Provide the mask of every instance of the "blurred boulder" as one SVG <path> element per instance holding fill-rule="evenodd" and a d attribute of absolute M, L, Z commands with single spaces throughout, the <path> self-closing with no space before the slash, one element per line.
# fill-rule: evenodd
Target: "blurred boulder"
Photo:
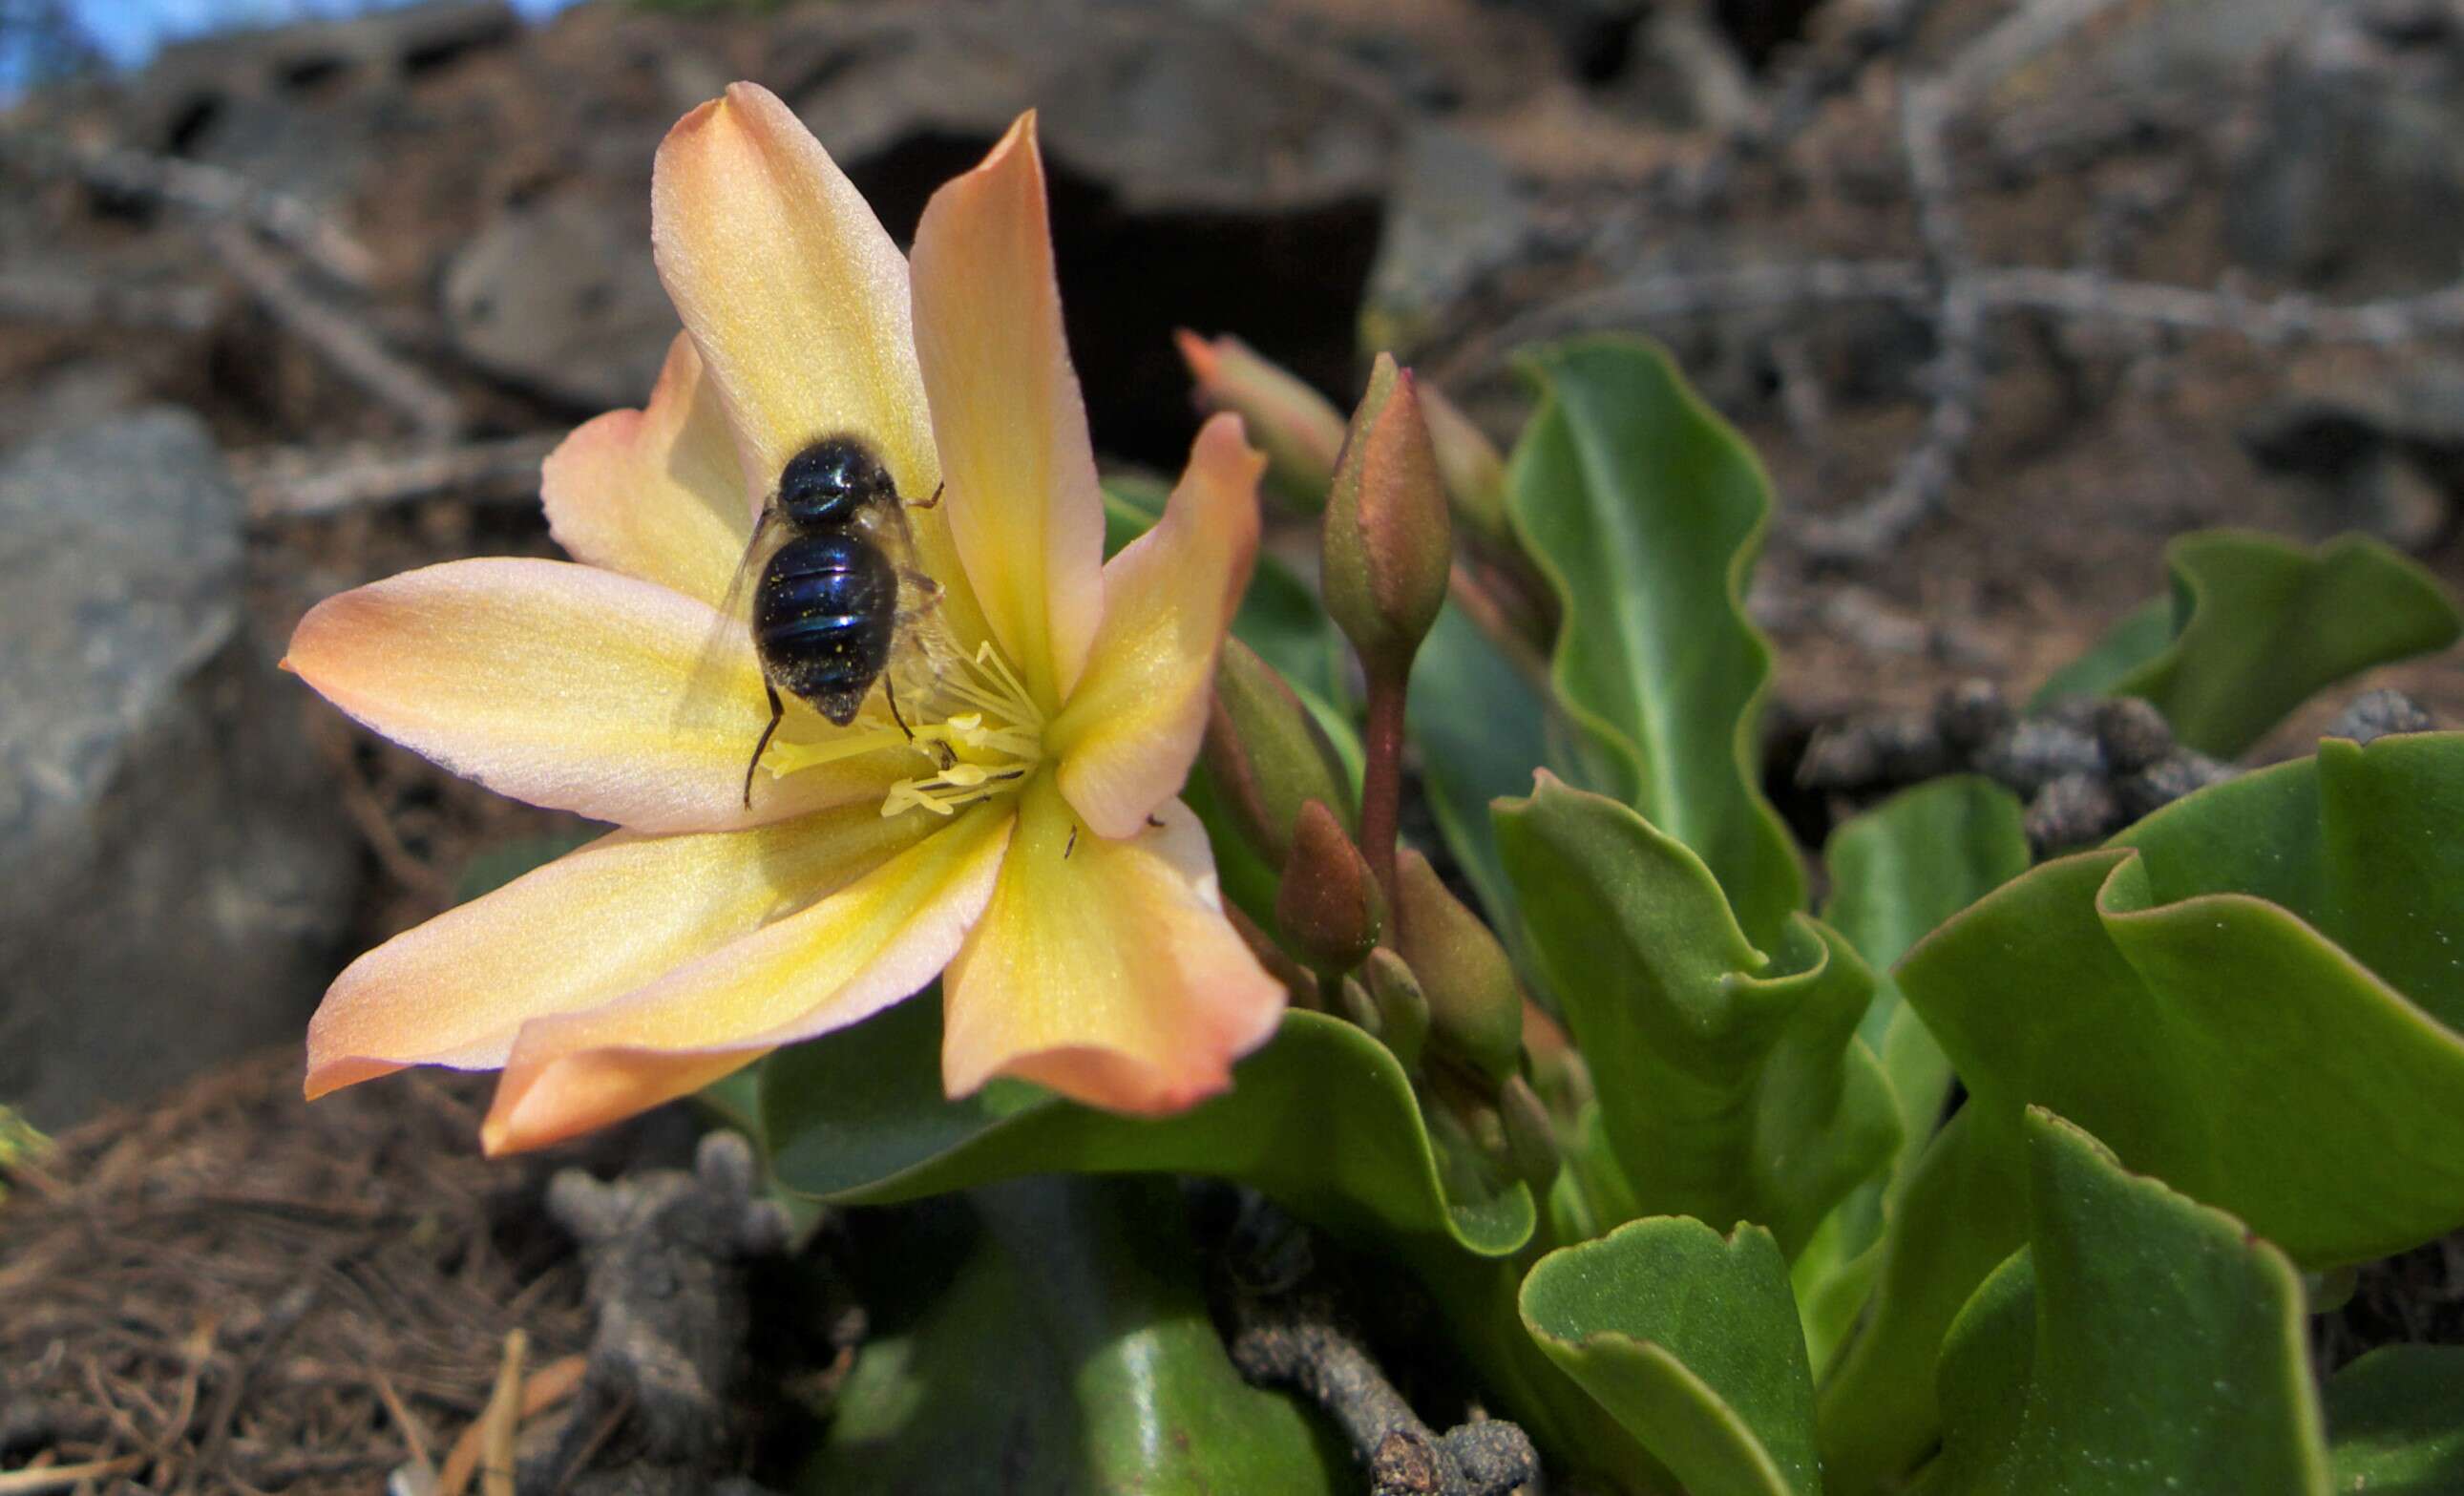
<path fill-rule="evenodd" d="M 1364 346 L 1409 354 L 1471 297 L 1485 276 L 1527 254 L 1532 234 L 1529 198 L 1507 166 L 1471 136 L 1444 124 L 1423 123 L 1412 128 L 1391 179 L 1377 254 L 1370 275 L 1360 327 Z"/>
<path fill-rule="evenodd" d="M 451 258 L 443 285 L 445 321 L 457 348 L 482 367 L 582 411 L 641 405 L 654 382 L 678 322 L 649 256 L 649 206 L 636 191 L 619 200 L 577 187 L 507 207 Z"/>
<path fill-rule="evenodd" d="M 2243 446 L 2263 469 L 2305 488 L 2321 533 L 2358 528 L 2405 550 L 2426 551 L 2446 537 L 2464 499 L 2464 362 L 2422 358 L 2399 374 L 2354 380 L 2330 363 L 2320 379 L 2295 381 L 2298 391 L 2263 406 L 2243 422 L 2239 433 Z"/>
<path fill-rule="evenodd" d="M 2378 4 L 2329 9 L 2276 62 L 2258 128 L 2241 152 L 2225 205 L 2229 244 L 2243 264 L 2359 294 L 2414 291 L 2452 281 L 2464 262 L 2464 16 L 2448 0 L 2384 0 Z"/>
<path fill-rule="evenodd" d="M 202 424 L 186 412 L 158 407 L 25 444 L 0 459 L 0 1100 L 53 1128 L 254 1046 L 297 1039 L 350 911 L 357 853 L 297 730 L 297 691 L 278 677 L 243 627 L 241 503 Z"/>

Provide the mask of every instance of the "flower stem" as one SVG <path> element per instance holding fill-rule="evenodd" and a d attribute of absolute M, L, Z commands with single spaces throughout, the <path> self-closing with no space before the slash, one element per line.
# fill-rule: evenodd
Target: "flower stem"
<path fill-rule="evenodd" d="M 1359 846 L 1385 900 L 1389 917 L 1382 944 L 1395 945 L 1399 905 L 1397 895 L 1397 852 L 1407 678 L 1405 672 L 1372 670 L 1368 677 L 1364 750 L 1364 764 Z"/>

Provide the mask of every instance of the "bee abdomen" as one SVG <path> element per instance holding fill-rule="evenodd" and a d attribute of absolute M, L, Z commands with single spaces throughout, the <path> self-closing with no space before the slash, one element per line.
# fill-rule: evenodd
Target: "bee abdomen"
<path fill-rule="evenodd" d="M 755 638 L 765 669 L 779 685 L 810 703 L 840 726 L 851 720 L 887 662 L 896 617 L 898 577 L 881 550 L 857 535 L 831 533 L 792 539 L 769 561 L 755 597 Z"/>

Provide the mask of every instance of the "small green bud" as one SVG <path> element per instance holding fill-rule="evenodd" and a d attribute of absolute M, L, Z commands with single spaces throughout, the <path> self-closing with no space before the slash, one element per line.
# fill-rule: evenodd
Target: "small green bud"
<path fill-rule="evenodd" d="M 1353 644 L 1372 676 L 1401 680 L 1446 597 L 1452 563 L 1451 523 L 1434 450 L 1412 376 L 1381 353 L 1347 436 L 1331 489 L 1323 527 L 1322 588 L 1329 612 Z"/>
<path fill-rule="evenodd" d="M 1303 803 L 1316 799 L 1349 818 L 1348 776 L 1308 710 L 1278 672 L 1239 639 L 1226 638 L 1219 658 L 1215 697 L 1201 745 L 1201 759 L 1224 805 L 1250 845 L 1278 868 L 1289 854 L 1295 819 Z"/>
<path fill-rule="evenodd" d="M 1381 947 L 1371 952 L 1363 966 L 1369 991 L 1380 1013 L 1383 1041 L 1408 1071 L 1417 1071 L 1431 1025 L 1429 1002 L 1411 968 L 1393 949 Z"/>
<path fill-rule="evenodd" d="M 1341 1015 L 1373 1037 L 1382 1037 L 1383 1023 L 1382 1016 L 1371 995 L 1356 978 L 1348 975 L 1340 980 L 1338 988 L 1338 1008 Z"/>
<path fill-rule="evenodd" d="M 1506 462 L 1486 434 L 1433 385 L 1421 385 L 1419 394 L 1441 478 L 1455 515 L 1489 542 L 1510 550 L 1516 545 L 1506 510 Z"/>
<path fill-rule="evenodd" d="M 1498 1104 L 1507 1157 L 1512 1172 L 1537 1193 L 1545 1192 L 1561 1168 L 1562 1156 L 1549 1112 L 1531 1085 L 1519 1074 L 1508 1078 L 1499 1091 Z"/>
<path fill-rule="evenodd" d="M 1280 494 L 1311 512 L 1322 507 L 1346 429 L 1340 410 L 1301 379 L 1259 355 L 1236 338 L 1224 335 L 1210 341 L 1188 330 L 1176 332 L 1176 342 L 1194 381 L 1196 400 L 1204 410 L 1231 410 L 1243 416 L 1249 437 L 1268 455 L 1267 482 Z"/>
<path fill-rule="evenodd" d="M 1419 981 L 1431 1013 L 1431 1045 L 1437 1051 L 1467 1063 L 1493 1087 L 1518 1071 L 1525 998 L 1507 954 L 1484 922 L 1448 891 L 1423 855 L 1406 847 L 1398 852 L 1396 920 L 1400 953 Z"/>
<path fill-rule="evenodd" d="M 1336 818 L 1321 800 L 1305 801 L 1297 817 L 1275 904 L 1276 921 L 1289 943 L 1306 959 L 1325 973 L 1345 973 L 1358 965 L 1377 941 L 1383 923 L 1382 898 L 1367 862 Z"/>

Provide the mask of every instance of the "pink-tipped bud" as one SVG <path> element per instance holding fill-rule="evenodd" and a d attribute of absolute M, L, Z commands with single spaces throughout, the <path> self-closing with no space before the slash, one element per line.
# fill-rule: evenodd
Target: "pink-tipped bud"
<path fill-rule="evenodd" d="M 1485 433 L 1433 385 L 1423 385 L 1418 389 L 1441 477 L 1456 517 L 1486 541 L 1510 551 L 1515 543 L 1506 511 L 1506 465 L 1504 457 Z"/>
<path fill-rule="evenodd" d="M 1210 341 L 1185 329 L 1176 333 L 1176 342 L 1195 383 L 1195 399 L 1209 411 L 1231 410 L 1243 416 L 1249 438 L 1268 455 L 1267 483 L 1284 496 L 1312 512 L 1322 506 L 1346 429 L 1340 411 L 1308 384 L 1227 334 Z"/>
<path fill-rule="evenodd" d="M 1201 744 L 1201 760 L 1217 793 L 1244 839 L 1272 865 L 1280 867 L 1290 852 L 1294 822 L 1305 801 L 1324 802 L 1348 822 L 1350 813 L 1349 778 L 1315 721 L 1280 673 L 1237 638 L 1226 638 L 1219 657 L 1215 698 Z"/>
<path fill-rule="evenodd" d="M 1329 613 L 1351 640 L 1371 675 L 1400 680 L 1445 600 L 1452 561 L 1451 522 L 1435 452 L 1412 376 L 1381 353 L 1343 447 L 1324 517 L 1322 587 Z"/>
<path fill-rule="evenodd" d="M 1525 996 L 1506 952 L 1485 923 L 1448 891 L 1422 854 L 1407 847 L 1398 853 L 1396 920 L 1400 953 L 1418 979 L 1431 1014 L 1431 1051 L 1464 1062 L 1494 1088 L 1518 1071 L 1521 1053 Z"/>
<path fill-rule="evenodd" d="M 1344 973 L 1355 968 L 1375 945 L 1383 924 L 1382 898 L 1367 862 L 1335 815 L 1320 800 L 1306 801 L 1296 818 L 1275 906 L 1276 921 L 1292 948 L 1323 973 Z"/>

